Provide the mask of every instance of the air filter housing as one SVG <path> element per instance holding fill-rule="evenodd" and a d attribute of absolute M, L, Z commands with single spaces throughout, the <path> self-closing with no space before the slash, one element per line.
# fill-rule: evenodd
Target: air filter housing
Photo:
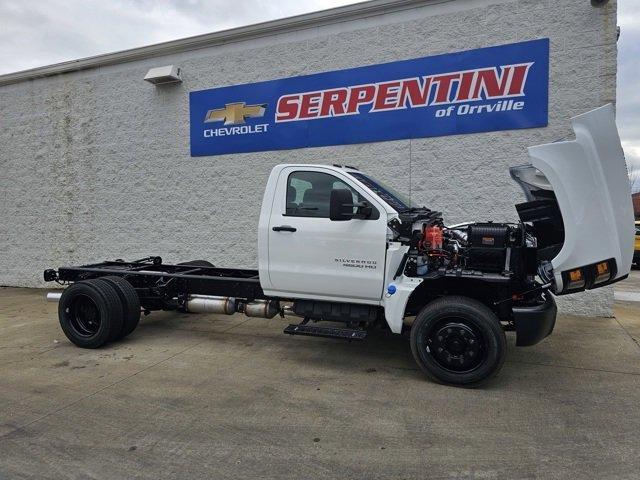
<path fill-rule="evenodd" d="M 468 259 L 468 267 L 485 272 L 499 273 L 505 269 L 506 251 L 509 241 L 509 226 L 504 224 L 480 223 L 469 225 L 468 230 L 468 249 L 467 253 Z"/>

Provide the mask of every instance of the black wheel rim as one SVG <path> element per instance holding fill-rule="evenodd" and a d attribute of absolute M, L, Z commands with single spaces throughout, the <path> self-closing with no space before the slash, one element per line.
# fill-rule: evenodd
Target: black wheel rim
<path fill-rule="evenodd" d="M 78 336 L 85 337 L 92 337 L 99 331 L 101 323 L 100 313 L 98 307 L 92 299 L 86 295 L 78 294 L 72 301 L 66 310 L 69 319 L 69 323 L 71 327 Z"/>
<path fill-rule="evenodd" d="M 425 352 L 442 368 L 453 373 L 468 373 L 478 368 L 485 361 L 487 351 L 482 334 L 474 323 L 464 318 L 450 317 L 437 322 L 425 335 Z"/>

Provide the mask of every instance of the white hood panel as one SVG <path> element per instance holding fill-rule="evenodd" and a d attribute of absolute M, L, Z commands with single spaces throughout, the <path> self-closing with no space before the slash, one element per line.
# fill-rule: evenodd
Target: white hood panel
<path fill-rule="evenodd" d="M 553 188 L 563 219 L 565 231 L 565 241 L 559 253 L 552 261 L 557 291 L 561 291 L 563 282 L 561 272 L 613 258 L 617 266 L 616 279 L 629 274 L 632 260 L 634 237 L 634 219 L 628 174 L 623 152 L 615 123 L 613 106 L 609 104 L 573 118 L 572 125 L 577 139 L 530 147 L 528 150 L 532 165 L 542 172 Z"/>

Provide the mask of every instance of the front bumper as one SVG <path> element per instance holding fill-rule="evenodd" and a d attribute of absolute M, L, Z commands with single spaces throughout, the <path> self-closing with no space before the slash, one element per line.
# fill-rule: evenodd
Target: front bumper
<path fill-rule="evenodd" d="M 555 301 L 551 294 L 548 292 L 544 294 L 544 301 L 532 306 L 512 307 L 513 315 L 516 333 L 516 346 L 530 346 L 538 343 L 552 333 L 556 321 L 557 309 Z"/>

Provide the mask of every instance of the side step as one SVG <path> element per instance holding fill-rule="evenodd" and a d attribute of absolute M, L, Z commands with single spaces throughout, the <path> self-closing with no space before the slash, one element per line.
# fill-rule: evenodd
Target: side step
<path fill-rule="evenodd" d="M 367 334 L 365 330 L 361 330 L 330 327 L 325 327 L 303 324 L 291 324 L 284 329 L 284 334 L 296 335 L 315 336 L 320 337 L 346 339 L 347 340 L 363 340 Z"/>

